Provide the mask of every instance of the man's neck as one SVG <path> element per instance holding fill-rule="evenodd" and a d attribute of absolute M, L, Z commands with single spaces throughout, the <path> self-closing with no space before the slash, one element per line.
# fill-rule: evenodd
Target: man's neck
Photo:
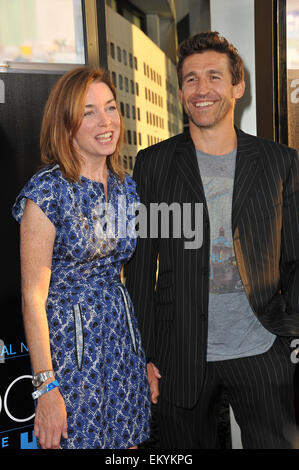
<path fill-rule="evenodd" d="M 191 121 L 190 123 L 190 134 L 196 149 L 208 154 L 215 155 L 224 155 L 229 153 L 233 151 L 237 146 L 237 137 L 236 132 L 233 125 L 219 128 L 199 128 L 195 126 Z"/>

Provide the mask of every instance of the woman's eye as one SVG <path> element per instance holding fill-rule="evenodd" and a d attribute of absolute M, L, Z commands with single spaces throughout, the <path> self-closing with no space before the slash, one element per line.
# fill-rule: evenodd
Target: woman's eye
<path fill-rule="evenodd" d="M 84 113 L 84 117 L 92 116 L 93 114 L 93 112 L 91 111 L 87 111 Z"/>

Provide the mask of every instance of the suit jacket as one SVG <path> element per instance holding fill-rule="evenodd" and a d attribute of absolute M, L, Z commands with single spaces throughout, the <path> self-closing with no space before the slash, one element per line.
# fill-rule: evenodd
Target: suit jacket
<path fill-rule="evenodd" d="M 210 250 L 210 230 L 207 206 L 194 146 L 189 133 L 183 133 L 138 152 L 133 175 L 143 204 L 149 207 L 150 203 L 203 203 L 203 244 L 197 250 L 184 248 L 184 237 L 154 238 L 139 238 L 136 251 L 125 270 L 127 287 L 135 307 L 146 353 L 159 368 L 162 376 L 160 383 L 160 396 L 177 405 L 190 408 L 198 401 L 204 377 L 207 343 Z M 232 227 L 235 255 L 244 288 L 253 311 L 265 328 L 277 335 L 294 336 L 299 334 L 299 161 L 297 152 L 293 149 L 264 139 L 249 135 L 237 129 L 237 151 L 232 208 Z M 157 255 L 159 268 L 158 278 L 156 281 Z"/>

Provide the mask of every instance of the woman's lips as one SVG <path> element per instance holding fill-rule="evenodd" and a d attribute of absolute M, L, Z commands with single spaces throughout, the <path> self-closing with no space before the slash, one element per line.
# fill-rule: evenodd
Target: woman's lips
<path fill-rule="evenodd" d="M 114 132 L 110 131 L 102 134 L 97 135 L 95 138 L 98 142 L 103 143 L 110 143 L 112 141 L 113 133 Z"/>

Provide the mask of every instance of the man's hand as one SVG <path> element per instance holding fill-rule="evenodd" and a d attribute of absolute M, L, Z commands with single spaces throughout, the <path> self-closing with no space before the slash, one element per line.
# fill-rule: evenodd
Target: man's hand
<path fill-rule="evenodd" d="M 150 386 L 151 396 L 152 403 L 156 404 L 158 400 L 157 399 L 159 395 L 159 380 L 161 377 L 160 373 L 157 367 L 151 362 L 147 364 L 147 370 L 149 386 Z"/>

